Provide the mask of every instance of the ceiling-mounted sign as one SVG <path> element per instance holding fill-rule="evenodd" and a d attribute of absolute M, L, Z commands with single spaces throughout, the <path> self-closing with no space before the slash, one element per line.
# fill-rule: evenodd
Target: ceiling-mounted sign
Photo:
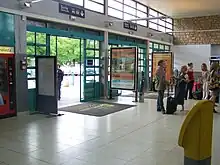
<path fill-rule="evenodd" d="M 10 47 L 0 46 L 0 53 L 5 54 L 13 54 L 14 52 L 14 47 Z"/>
<path fill-rule="evenodd" d="M 75 17 L 85 18 L 85 11 L 84 9 L 74 5 L 69 5 L 61 3 L 59 3 L 59 12 L 65 14 L 67 14 L 71 16 L 77 16 Z"/>
<path fill-rule="evenodd" d="M 137 24 L 130 22 L 124 22 L 124 28 L 127 29 L 137 31 Z"/>

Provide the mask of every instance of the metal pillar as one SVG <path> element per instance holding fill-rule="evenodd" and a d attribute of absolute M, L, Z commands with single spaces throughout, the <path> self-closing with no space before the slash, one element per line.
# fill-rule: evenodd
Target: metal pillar
<path fill-rule="evenodd" d="M 14 26 L 15 30 L 15 49 L 16 77 L 16 105 L 17 112 L 29 111 L 28 110 L 28 94 L 27 75 L 27 70 L 21 70 L 20 67 L 20 62 L 21 60 L 25 60 L 27 56 L 26 55 L 26 17 L 22 16 L 15 15 L 15 22 Z"/>

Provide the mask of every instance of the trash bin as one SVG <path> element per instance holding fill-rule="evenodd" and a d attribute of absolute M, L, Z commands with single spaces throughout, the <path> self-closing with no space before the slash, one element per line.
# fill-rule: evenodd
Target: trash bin
<path fill-rule="evenodd" d="M 179 135 L 178 145 L 184 148 L 184 165 L 211 165 L 212 140 L 213 120 L 213 110 L 214 106 L 212 102 L 207 100 L 202 100 L 204 101 L 199 101 L 189 112 L 186 117 L 182 125 Z"/>

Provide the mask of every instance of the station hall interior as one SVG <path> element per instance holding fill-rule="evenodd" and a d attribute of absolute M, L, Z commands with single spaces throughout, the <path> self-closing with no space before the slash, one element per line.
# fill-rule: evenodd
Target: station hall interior
<path fill-rule="evenodd" d="M 169 115 L 158 112 L 158 93 L 155 87 L 155 79 L 159 61 L 163 60 L 166 64 L 166 74 L 164 78 L 169 82 L 176 72 L 180 71 L 182 66 L 193 63 L 194 84 L 200 83 L 202 73 L 201 66 L 204 62 L 208 69 L 214 61 L 220 69 L 220 1 L 216 0 L 205 1 L 201 0 L 194 1 L 184 0 L 86 0 L 0 0 L 0 145 L 0 165 L 219 165 L 220 140 L 220 116 L 219 95 L 216 99 L 215 109 L 218 113 L 213 113 L 213 102 L 195 97 L 184 100 L 184 112 L 179 105 L 175 113 Z M 175 84 L 164 91 L 164 107 L 167 108 L 169 99 L 175 96 Z M 193 88 L 194 92 L 197 93 L 197 88 Z"/>

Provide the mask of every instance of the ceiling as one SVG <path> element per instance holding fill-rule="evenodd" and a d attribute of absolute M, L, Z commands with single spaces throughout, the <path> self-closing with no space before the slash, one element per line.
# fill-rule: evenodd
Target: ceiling
<path fill-rule="evenodd" d="M 216 15 L 220 14 L 220 0 L 140 0 L 138 1 L 149 6 L 161 12 L 170 16 L 178 18 L 183 17 L 192 17 L 201 16 Z"/>

